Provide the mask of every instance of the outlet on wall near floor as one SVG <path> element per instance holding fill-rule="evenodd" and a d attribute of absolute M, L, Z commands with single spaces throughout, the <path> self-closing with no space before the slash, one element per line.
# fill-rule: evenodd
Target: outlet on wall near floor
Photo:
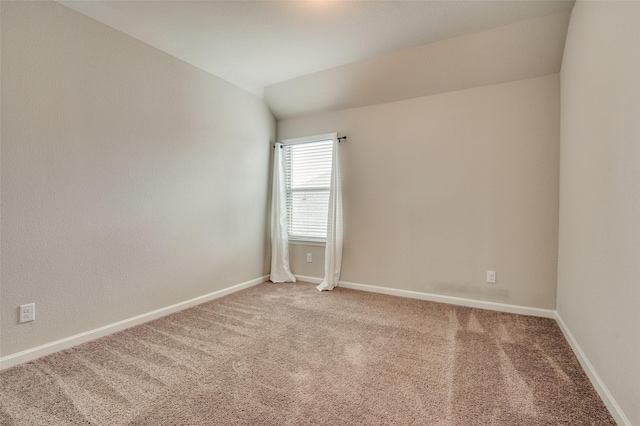
<path fill-rule="evenodd" d="M 487 277 L 486 279 L 488 283 L 496 283 L 496 271 L 487 271 Z"/>
<path fill-rule="evenodd" d="M 35 320 L 35 303 L 31 303 L 29 304 L 21 305 L 19 309 L 19 322 L 21 323 L 33 321 Z"/>
<path fill-rule="evenodd" d="M 309 263 L 313 262 L 312 261 L 312 253 L 306 253 L 306 261 Z"/>

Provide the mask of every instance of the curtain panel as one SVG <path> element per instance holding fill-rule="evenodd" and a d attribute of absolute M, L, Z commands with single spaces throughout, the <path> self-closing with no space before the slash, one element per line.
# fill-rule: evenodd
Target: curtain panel
<path fill-rule="evenodd" d="M 283 160 L 282 144 L 277 143 L 275 144 L 273 176 L 271 224 L 271 264 L 270 281 L 275 283 L 282 282 L 296 282 L 296 278 L 290 271 L 289 259 L 287 214 L 286 197 L 285 174 Z"/>
<path fill-rule="evenodd" d="M 333 133 L 333 140 L 331 182 L 328 211 L 327 234 L 325 253 L 325 258 L 324 279 L 316 288 L 320 291 L 331 290 L 338 285 L 341 271 L 343 243 L 343 222 L 342 201 L 341 178 L 339 159 L 339 146 L 337 137 L 337 133 Z"/>

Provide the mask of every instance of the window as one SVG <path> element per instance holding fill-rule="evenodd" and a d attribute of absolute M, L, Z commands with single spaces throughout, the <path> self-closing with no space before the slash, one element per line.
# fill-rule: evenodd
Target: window
<path fill-rule="evenodd" d="M 283 161 L 285 173 L 286 198 L 288 226 L 288 236 L 290 240 L 313 241 L 322 242 L 326 241 L 327 229 L 328 206 L 330 190 L 333 143 L 333 138 L 309 142 L 295 143 L 283 146 Z"/>

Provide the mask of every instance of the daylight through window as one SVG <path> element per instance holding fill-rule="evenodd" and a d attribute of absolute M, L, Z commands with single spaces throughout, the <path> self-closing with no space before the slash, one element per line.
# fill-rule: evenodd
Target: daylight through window
<path fill-rule="evenodd" d="M 328 206 L 330 187 L 332 160 L 333 141 L 328 140 L 283 146 L 286 188 L 288 227 L 289 239 L 307 241 L 326 241 Z"/>

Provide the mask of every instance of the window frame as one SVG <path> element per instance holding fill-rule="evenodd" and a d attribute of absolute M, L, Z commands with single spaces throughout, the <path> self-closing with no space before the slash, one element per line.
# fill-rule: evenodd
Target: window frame
<path fill-rule="evenodd" d="M 287 139 L 284 139 L 280 142 L 285 150 L 288 146 L 317 143 L 329 141 L 335 141 L 337 138 L 337 132 L 303 137 Z M 290 244 L 320 245 L 321 246 L 326 244 L 326 236 L 323 238 L 307 236 L 292 236 L 288 228 L 287 236 Z M 288 194 L 293 191 L 303 191 L 301 190 L 290 190 L 288 183 L 286 183 L 287 209 L 287 221 L 290 222 L 289 216 L 290 212 L 289 198 Z M 308 188 L 304 190 L 310 190 L 315 191 L 319 189 L 315 188 Z M 331 191 L 331 184 L 329 184 L 328 190 Z M 333 144 L 332 149 L 337 148 Z M 288 167 L 285 163 L 285 168 Z"/>

